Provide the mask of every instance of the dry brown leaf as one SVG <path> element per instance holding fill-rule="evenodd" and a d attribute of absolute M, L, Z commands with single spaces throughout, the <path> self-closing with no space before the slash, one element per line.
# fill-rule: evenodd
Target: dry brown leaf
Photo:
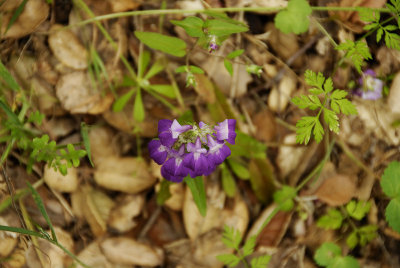
<path fill-rule="evenodd" d="M 97 170 L 95 171 L 94 178 L 97 184 L 107 189 L 127 193 L 138 193 L 149 188 L 155 184 L 156 180 L 149 172 L 148 164 L 142 159 L 131 157 L 119 157 L 111 156 L 102 160 L 97 166 Z"/>
<path fill-rule="evenodd" d="M 331 206 L 338 206 L 343 205 L 347 203 L 355 196 L 356 192 L 356 186 L 353 179 L 347 175 L 343 174 L 335 174 L 325 179 L 319 187 L 314 194 L 322 201 L 326 203 Z"/>
<path fill-rule="evenodd" d="M 108 221 L 108 225 L 119 232 L 125 232 L 135 227 L 137 223 L 135 222 L 134 217 L 138 216 L 141 212 L 144 204 L 144 199 L 143 195 L 127 195 L 112 208 Z"/>
<path fill-rule="evenodd" d="M 44 169 L 44 174 L 43 176 L 44 180 L 49 187 L 57 191 L 64 192 L 73 192 L 77 189 L 78 185 L 78 177 L 76 168 L 74 167 L 73 166 L 67 169 L 67 174 L 65 175 L 61 174 L 59 171 L 55 171 L 53 167 L 49 167 L 47 164 Z"/>
<path fill-rule="evenodd" d="M 224 208 L 226 196 L 224 192 L 220 189 L 218 185 L 209 185 L 206 187 L 207 201 L 207 213 L 205 217 L 201 216 L 195 204 L 190 190 L 186 189 L 183 207 L 183 220 L 186 232 L 190 239 L 194 240 L 199 236 L 215 228 L 219 228 L 227 224 L 238 230 L 243 234 L 248 225 L 249 217 L 248 209 L 242 198 L 238 194 L 234 199 L 234 203 L 231 208 Z"/>
<path fill-rule="evenodd" d="M 77 215 L 82 214 L 88 222 L 91 229 L 95 236 L 101 236 L 106 232 L 107 228 L 106 223 L 109 217 L 111 210 L 114 205 L 114 201 L 104 193 L 89 186 L 81 187 L 81 191 L 79 191 L 80 196 L 75 198 L 75 205 L 73 202 L 73 205 L 79 206 L 79 210 L 73 207 L 74 211 L 78 211 Z"/>
<path fill-rule="evenodd" d="M 101 242 L 100 246 L 103 252 L 107 259 L 116 264 L 127 265 L 137 265 L 148 266 L 152 267 L 162 265 L 164 259 L 164 255 L 162 250 L 158 248 L 152 247 L 146 244 L 138 242 L 132 239 L 124 237 L 117 237 L 115 238 L 108 238 Z"/>
<path fill-rule="evenodd" d="M 281 177 L 283 178 L 287 176 L 289 174 L 297 167 L 301 160 L 303 156 L 306 152 L 307 148 L 303 147 L 287 146 L 280 146 L 278 154 L 277 163 L 281 173 Z M 296 140 L 296 134 L 289 134 L 284 137 L 283 142 L 285 144 L 295 144 Z"/>
<path fill-rule="evenodd" d="M 45 240 L 41 239 L 39 241 L 39 248 L 43 255 L 43 263 L 40 262 L 37 256 L 37 253 L 35 249 L 35 246 L 31 244 L 26 254 L 27 261 L 28 267 L 32 268 L 41 267 L 45 268 L 60 267 L 66 267 L 69 260 L 70 256 L 58 247 L 51 243 Z M 71 234 L 65 231 L 58 226 L 54 226 L 54 230 L 56 234 L 57 239 L 60 244 L 68 250 L 73 253 L 74 249 L 74 242 L 71 236 Z M 48 230 L 46 231 L 49 233 L 52 231 Z"/>
<path fill-rule="evenodd" d="M 290 74 L 286 74 L 280 81 L 278 85 L 273 87 L 273 88 L 270 93 L 268 100 L 268 106 L 271 111 L 276 112 L 280 112 L 284 111 L 288 104 L 291 98 L 292 93 L 296 90 L 296 88 L 297 80 L 295 76 Z"/>
<path fill-rule="evenodd" d="M 398 72 L 394 78 L 391 86 L 388 98 L 388 105 L 392 113 L 399 117 L 400 119 L 400 104 L 399 106 L 400 100 L 400 72 Z"/>
<path fill-rule="evenodd" d="M 275 119 L 273 115 L 269 110 L 265 109 L 264 109 L 253 116 L 252 120 L 255 127 L 256 127 L 255 136 L 257 139 L 265 142 L 269 142 L 274 140 L 275 139 L 276 131 L 276 124 Z"/>
<path fill-rule="evenodd" d="M 19 234 L 17 233 L 10 232 L 0 231 L 0 257 L 3 258 L 7 257 L 14 249 L 16 246 L 18 242 L 18 238 Z M 6 217 L 4 216 L 0 217 L 0 225 L 9 226 L 11 226 L 11 223 L 16 222 L 14 221 L 18 222 L 17 218 L 12 216 L 14 214 L 10 214 Z"/>
<path fill-rule="evenodd" d="M 19 38 L 29 34 L 35 31 L 38 26 L 48 17 L 49 11 L 49 6 L 45 0 L 30 0 L 27 1 L 23 11 L 7 32 L 3 35 L 1 35 L 1 39 L 8 38 Z M 9 21 L 14 14 L 14 10 L 11 11 L 3 16 L 1 27 L 1 32 L 4 33 Z"/>
<path fill-rule="evenodd" d="M 88 55 L 87 51 L 81 42 L 71 30 L 67 29 L 61 29 L 64 27 L 60 25 L 53 25 L 50 30 L 50 34 L 48 40 L 50 48 L 57 59 L 61 62 L 67 66 L 76 70 L 82 70 L 88 68 Z"/>
<path fill-rule="evenodd" d="M 289 212 L 279 211 L 263 229 L 257 237 L 257 245 L 260 247 L 275 247 L 279 244 L 287 229 L 291 219 L 292 213 Z M 247 235 L 247 239 L 255 235 L 259 232 L 261 227 L 265 221 L 276 207 L 276 203 L 269 206 L 260 214 L 255 222 L 250 229 Z"/>
<path fill-rule="evenodd" d="M 331 16 L 337 16 L 343 23 L 345 27 L 357 33 L 360 33 L 364 31 L 363 27 L 367 24 L 359 19 L 358 12 L 354 11 L 355 12 L 339 11 L 340 12 L 329 11 Z M 378 8 L 382 8 L 385 4 L 387 0 L 340 0 L 328 5 L 329 6 L 352 7 Z"/>
<path fill-rule="evenodd" d="M 105 256 L 101 249 L 99 243 L 100 243 L 98 240 L 93 242 L 87 246 L 79 253 L 77 257 L 83 262 L 91 267 L 102 268 L 116 268 L 116 265 L 110 262 Z M 129 266 L 127 265 L 125 266 L 119 265 L 118 268 L 130 268 L 133 266 Z M 79 264 L 77 264 L 77 268 L 85 268 Z"/>
<path fill-rule="evenodd" d="M 56 94 L 62 105 L 64 109 L 65 109 L 72 113 L 80 113 L 99 114 L 109 109 L 112 103 L 112 99 L 111 95 L 107 95 L 104 97 L 102 97 L 98 90 L 92 88 L 90 78 L 86 72 L 77 71 L 72 73 L 64 74 L 59 80 L 56 87 Z"/>
<path fill-rule="evenodd" d="M 135 0 L 108 0 L 111 6 L 112 12 L 122 12 L 136 9 L 141 3 L 141 1 Z"/>

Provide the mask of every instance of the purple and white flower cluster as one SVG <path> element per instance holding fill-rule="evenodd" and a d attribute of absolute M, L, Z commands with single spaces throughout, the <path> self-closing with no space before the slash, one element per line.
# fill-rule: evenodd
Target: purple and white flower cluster
<path fill-rule="evenodd" d="M 148 145 L 150 156 L 155 162 L 162 166 L 161 171 L 162 176 L 166 179 L 173 182 L 181 182 L 188 174 L 193 178 L 199 176 L 211 174 L 219 164 L 220 164 L 232 153 L 226 143 L 234 144 L 236 136 L 235 128 L 236 120 L 232 119 L 227 119 L 213 127 L 201 122 L 197 125 L 180 125 L 177 120 L 170 120 L 164 119 L 159 121 L 158 126 L 158 139 L 153 139 Z"/>
<path fill-rule="evenodd" d="M 355 94 L 363 99 L 370 100 L 376 100 L 382 98 L 382 90 L 384 85 L 383 81 L 376 77 L 376 73 L 371 69 L 367 69 L 367 70 L 363 72 L 362 76 L 359 78 L 358 82 L 361 86 L 361 88 L 359 88 L 354 92 Z"/>

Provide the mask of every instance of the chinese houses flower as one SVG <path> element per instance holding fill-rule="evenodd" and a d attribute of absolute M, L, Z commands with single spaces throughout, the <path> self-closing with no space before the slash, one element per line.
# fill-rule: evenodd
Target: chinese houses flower
<path fill-rule="evenodd" d="M 368 70 L 364 71 L 358 82 L 362 86 L 356 90 L 355 91 L 355 95 L 367 100 L 376 100 L 382 98 L 383 82 L 383 81 L 377 78 L 376 79 L 376 74 L 373 70 L 369 69 L 366 69 Z"/>
<path fill-rule="evenodd" d="M 153 139 L 148 145 L 150 156 L 157 164 L 162 165 L 161 172 L 162 176 L 166 179 L 173 182 L 181 182 L 188 174 L 193 178 L 199 176 L 211 174 L 219 164 L 220 164 L 232 153 L 226 143 L 234 144 L 236 136 L 235 128 L 236 120 L 232 119 L 227 119 L 213 127 L 213 128 L 202 122 L 197 125 L 180 125 L 177 120 L 168 120 L 164 119 L 159 121 L 158 126 L 158 139 Z"/>

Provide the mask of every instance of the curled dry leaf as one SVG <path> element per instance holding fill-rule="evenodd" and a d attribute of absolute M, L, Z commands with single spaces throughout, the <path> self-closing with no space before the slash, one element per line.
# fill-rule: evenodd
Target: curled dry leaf
<path fill-rule="evenodd" d="M 71 196 L 72 202 L 72 207 L 74 214 L 78 217 L 86 219 L 92 231 L 96 236 L 100 236 L 105 233 L 107 228 L 106 223 L 109 217 L 111 210 L 114 205 L 114 201 L 104 193 L 89 186 L 81 187 L 79 191 Z"/>
<path fill-rule="evenodd" d="M 95 166 L 96 166 L 103 160 L 108 157 L 113 156 L 117 157 L 119 155 L 120 149 L 115 140 L 115 134 L 110 128 L 103 126 L 95 126 L 90 128 L 89 133 L 89 138 L 91 146 L 91 150 L 92 158 L 94 162 Z"/>
<path fill-rule="evenodd" d="M 108 110 L 112 103 L 113 99 L 111 95 L 107 95 L 103 97 L 101 95 L 97 90 L 93 89 L 91 84 L 89 75 L 85 72 L 78 71 L 76 72 L 68 73 L 63 75 L 59 80 L 56 87 L 56 94 L 62 105 L 64 109 L 65 109 L 72 113 L 81 113 L 98 114 Z"/>
<path fill-rule="evenodd" d="M 158 248 L 152 247 L 146 244 L 138 242 L 132 239 L 124 237 L 117 237 L 115 238 L 108 238 L 101 242 L 100 246 L 103 252 L 107 259 L 116 264 L 127 265 L 137 265 L 148 266 L 153 267 L 162 265 L 164 259 L 164 255 L 162 250 Z"/>
<path fill-rule="evenodd" d="M 122 12 L 135 9 L 141 4 L 141 1 L 133 0 L 108 0 L 110 3 L 112 11 L 113 12 Z"/>
<path fill-rule="evenodd" d="M 261 247 L 275 247 L 279 244 L 287 229 L 291 219 L 292 213 L 290 212 L 279 211 L 270 221 L 263 229 L 260 234 L 257 238 L 257 245 Z M 276 204 L 272 204 L 265 209 L 258 218 L 249 230 L 247 237 L 248 240 L 252 236 L 256 235 L 265 221 L 276 207 Z"/>
<path fill-rule="evenodd" d="M 307 149 L 307 148 L 303 147 L 289 146 L 280 146 L 277 159 L 277 164 L 279 168 L 281 173 L 281 177 L 285 177 L 289 174 L 297 167 L 301 160 Z M 296 142 L 296 134 L 289 134 L 284 137 L 283 142 L 285 144 L 295 144 Z"/>
<path fill-rule="evenodd" d="M 359 19 L 360 18 L 357 11 L 352 12 L 348 12 L 340 11 L 339 12 L 329 11 L 330 15 L 333 16 L 339 17 L 339 20 L 343 23 L 345 27 L 357 33 L 360 33 L 364 31 L 363 27 L 367 24 Z M 387 0 L 362 0 L 358 1 L 350 0 L 340 0 L 333 3 L 328 5 L 328 6 L 351 7 L 379 8 L 383 7 Z"/>
<path fill-rule="evenodd" d="M 58 171 L 54 170 L 54 167 L 49 167 L 47 163 L 44 169 L 44 177 L 43 175 L 44 180 L 49 187 L 57 191 L 64 192 L 73 192 L 77 189 L 78 185 L 78 178 L 77 171 L 75 167 L 71 167 L 67 169 L 67 173 L 65 176 Z"/>
<path fill-rule="evenodd" d="M 18 236 L 20 236 L 16 233 L 1 231 L 0 232 L 0 258 L 4 258 L 8 256 L 14 249 L 16 246 L 18 242 Z M 0 225 L 10 226 L 12 222 L 17 221 L 16 217 L 10 218 L 12 217 L 6 217 L 2 216 L 1 218 L 0 216 Z"/>
<path fill-rule="evenodd" d="M 60 106 L 56 97 L 52 86 L 40 77 L 33 77 L 31 80 L 31 87 L 36 100 L 39 106 L 39 110 L 43 113 L 47 115 L 60 115 L 64 113 L 64 110 Z"/>
<path fill-rule="evenodd" d="M 2 34 L 2 39 L 7 38 L 19 38 L 34 32 L 37 27 L 48 17 L 49 11 L 49 6 L 45 0 L 28 0 L 25 5 L 24 9 L 18 18 L 8 30 L 9 31 L 5 32 L 9 22 L 15 11 L 16 10 L 9 10 L 9 12 L 4 15 L 2 22 L 1 28 L 1 32 L 6 34 Z M 18 5 L 13 7 L 17 8 L 20 4 L 14 3 Z M 9 2 L 19 2 L 17 1 L 6 1 Z"/>
<path fill-rule="evenodd" d="M 280 81 L 278 85 L 279 86 L 274 86 L 270 93 L 268 100 L 268 105 L 271 111 L 276 112 L 280 112 L 284 111 L 289 102 L 291 98 L 292 93 L 296 90 L 296 81 L 297 83 L 296 77 L 293 76 L 295 75 L 286 74 Z"/>
<path fill-rule="evenodd" d="M 356 194 L 356 186 L 354 180 L 350 176 L 343 174 L 339 174 L 335 173 L 326 178 L 318 188 L 314 194 L 322 201 L 326 203 L 331 206 L 338 206 L 343 205 L 349 202 Z"/>
<path fill-rule="evenodd" d="M 252 120 L 255 127 L 256 127 L 255 136 L 257 139 L 262 141 L 267 142 L 273 141 L 276 135 L 277 129 L 275 119 L 273 115 L 269 110 L 265 109 L 255 114 Z"/>
<path fill-rule="evenodd" d="M 280 58 L 287 60 L 291 57 L 297 52 L 299 51 L 300 47 L 298 41 L 298 36 L 294 34 L 286 34 L 282 32 L 275 27 L 274 23 L 268 23 L 266 27 L 266 31 L 269 32 L 268 42 L 272 49 L 277 53 Z M 300 56 L 293 62 L 293 66 L 298 67 L 302 66 L 303 62 L 303 58 L 304 57 Z"/>
<path fill-rule="evenodd" d="M 148 164 L 142 159 L 131 157 L 119 157 L 111 156 L 98 163 L 94 176 L 96 183 L 105 188 L 110 190 L 119 191 L 126 193 L 138 193 L 152 186 L 156 182 L 156 178 L 152 176 L 149 172 Z"/>
<path fill-rule="evenodd" d="M 144 204 L 144 199 L 143 195 L 127 195 L 112 208 L 108 221 L 108 225 L 119 232 L 125 232 L 131 229 L 136 226 L 136 221 L 135 223 L 134 217 L 138 216 L 141 212 Z"/>
<path fill-rule="evenodd" d="M 191 240 L 195 240 L 198 236 L 207 232 L 215 228 L 220 228 L 226 224 L 233 227 L 238 230 L 243 234 L 247 227 L 249 220 L 249 214 L 248 209 L 242 198 L 241 198 L 238 193 L 234 200 L 233 206 L 229 208 L 224 208 L 226 199 L 225 193 L 216 185 L 208 185 L 206 189 L 207 199 L 207 213 L 205 217 L 201 216 L 195 204 L 190 190 L 186 188 L 183 206 L 183 219 L 186 232 Z"/>
<path fill-rule="evenodd" d="M 100 247 L 100 242 L 97 240 L 87 246 L 79 253 L 77 257 L 84 263 L 90 266 L 90 267 L 103 268 L 114 268 L 117 266 L 116 265 L 109 261 L 105 256 Z M 119 265 L 118 268 L 131 268 L 131 266 L 125 265 Z M 85 268 L 79 264 L 77 264 L 77 268 Z"/>
<path fill-rule="evenodd" d="M 32 268 L 41 267 L 45 268 L 58 267 L 66 267 L 70 258 L 65 252 L 58 247 L 51 243 L 45 240 L 41 239 L 39 241 L 39 248 L 43 255 L 43 263 L 40 262 L 37 256 L 37 253 L 33 244 L 31 243 L 26 255 L 28 267 Z M 70 234 L 59 227 L 54 226 L 54 230 L 58 241 L 64 247 L 71 252 L 75 251 L 74 250 L 74 243 L 72 238 Z M 47 229 L 46 233 L 51 233 L 51 231 Z"/>
<path fill-rule="evenodd" d="M 185 193 L 185 189 L 183 184 L 182 183 L 172 184 L 169 189 L 171 194 L 171 197 L 166 201 L 164 205 L 173 210 L 177 211 L 181 211 L 183 207 L 183 202 Z"/>
<path fill-rule="evenodd" d="M 249 3 L 250 7 L 270 7 L 274 8 L 281 7 L 286 7 L 287 5 L 287 1 L 283 0 L 255 0 L 246 2 Z M 257 13 L 266 14 L 274 13 L 275 12 L 261 11 L 257 12 L 256 10 Z"/>
<path fill-rule="evenodd" d="M 400 107 L 399 102 L 400 104 L 400 72 L 398 72 L 395 77 L 390 88 L 390 92 L 388 98 L 388 105 L 392 113 L 399 117 L 400 119 Z"/>
<path fill-rule="evenodd" d="M 380 100 L 375 101 L 359 100 L 353 100 L 352 102 L 354 103 L 358 112 L 358 115 L 365 127 L 367 133 L 374 133 L 377 138 L 384 141 L 389 144 L 395 146 L 400 145 L 400 135 L 399 128 L 392 127 L 392 123 L 399 119 L 399 115 L 393 113 L 389 106 L 385 104 Z M 395 92 L 392 96 L 393 100 L 395 99 Z"/>
<path fill-rule="evenodd" d="M 87 51 L 81 42 L 71 30 L 67 29 L 61 29 L 64 27 L 61 25 L 53 25 L 50 30 L 50 34 L 48 40 L 50 48 L 57 59 L 64 64 L 69 67 L 78 70 L 82 70 L 88 68 L 88 55 Z"/>

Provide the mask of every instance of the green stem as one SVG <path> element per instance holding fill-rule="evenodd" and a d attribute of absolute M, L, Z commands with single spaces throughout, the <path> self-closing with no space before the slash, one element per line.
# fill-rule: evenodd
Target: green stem
<path fill-rule="evenodd" d="M 314 22 L 317 26 L 320 31 L 326 36 L 327 36 L 330 41 L 335 48 L 339 45 L 336 42 L 324 27 L 315 19 L 313 19 Z"/>
<path fill-rule="evenodd" d="M 0 204 L 0 213 L 1 213 L 11 205 L 14 198 L 15 201 L 29 194 L 30 192 L 31 191 L 27 188 L 23 189 L 17 190 L 15 194 L 4 199 Z M 41 179 L 37 181 L 32 185 L 35 189 L 42 185 L 45 182 L 43 181 L 45 180 Z"/>
<path fill-rule="evenodd" d="M 90 22 L 94 22 L 99 29 L 103 34 L 105 38 L 109 41 L 112 46 L 116 51 L 118 50 L 118 46 L 112 38 L 107 31 L 96 18 L 94 14 L 89 8 L 83 1 L 84 0 L 74 0 L 74 2 L 78 5 L 92 18 L 88 20 L 93 20 Z M 136 80 L 136 74 L 134 70 L 129 63 L 125 56 L 124 57 L 122 53 L 119 55 L 121 60 L 127 69 L 134 80 Z M 72 25 L 66 28 L 77 26 L 85 25 L 87 23 L 83 24 L 77 23 L 79 24 Z M 117 18 L 119 17 L 114 17 Z"/>
<path fill-rule="evenodd" d="M 301 183 L 296 187 L 295 191 L 296 191 L 297 194 L 316 174 L 320 172 L 328 159 L 331 153 L 333 146 L 335 143 L 335 139 L 333 139 L 330 144 L 328 150 L 325 155 L 323 159 Z M 274 209 L 267 218 L 262 225 L 258 231 L 256 235 L 258 236 L 261 232 L 269 223 L 272 219 L 280 210 L 280 209 L 285 202 L 286 201 L 290 199 L 288 198 L 288 199 L 283 201 L 276 207 Z"/>
<path fill-rule="evenodd" d="M 183 10 L 185 9 L 167 9 L 149 10 L 131 11 L 108 14 L 95 17 L 73 24 L 67 27 L 72 27 L 85 25 L 90 23 L 95 22 L 123 17 L 132 16 L 155 15 L 177 14 L 194 13 L 198 14 L 210 12 L 210 11 L 217 12 L 261 12 L 276 13 L 286 8 L 284 7 L 228 7 L 224 8 L 200 9 Z M 310 8 L 314 11 L 338 11 L 351 12 L 358 11 L 360 7 L 323 7 L 313 6 Z M 376 8 L 375 10 L 384 13 L 390 13 L 390 10 L 386 8 Z"/>

